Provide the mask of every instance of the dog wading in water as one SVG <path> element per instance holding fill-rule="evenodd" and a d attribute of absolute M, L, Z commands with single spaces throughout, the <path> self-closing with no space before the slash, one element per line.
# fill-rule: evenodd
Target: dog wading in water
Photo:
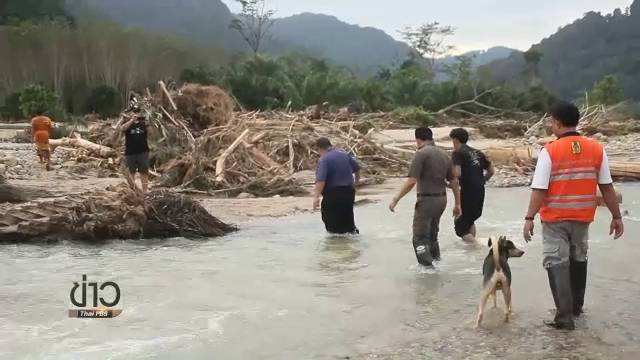
<path fill-rule="evenodd" d="M 543 266 L 547 270 L 549 284 L 556 308 L 555 319 L 545 323 L 557 329 L 574 330 L 574 317 L 582 315 L 587 278 L 588 228 L 594 219 L 598 201 L 597 189 L 599 188 L 604 202 L 612 215 L 610 232 L 616 240 L 624 234 L 624 228 L 619 206 L 619 197 L 614 188 L 607 157 L 604 147 L 594 140 L 581 136 L 576 130 L 581 116 L 577 106 L 562 101 L 550 109 L 552 130 L 558 139 L 546 145 L 539 155 L 532 185 L 532 192 L 523 230 L 523 235 L 526 241 L 531 241 L 534 229 L 534 218 L 540 211 L 542 226 L 543 248 Z"/>
<path fill-rule="evenodd" d="M 480 301 L 476 323 L 476 327 L 480 326 L 483 318 L 485 306 L 489 296 L 493 296 L 494 309 L 497 307 L 497 291 L 501 290 L 504 296 L 505 308 L 505 322 L 508 322 L 512 311 L 512 303 L 511 288 L 512 274 L 507 260 L 512 257 L 523 257 L 524 251 L 517 248 L 512 241 L 503 236 L 497 240 L 495 238 L 489 238 L 488 245 L 491 249 L 484 261 L 483 268 L 483 289 L 481 293 Z"/>

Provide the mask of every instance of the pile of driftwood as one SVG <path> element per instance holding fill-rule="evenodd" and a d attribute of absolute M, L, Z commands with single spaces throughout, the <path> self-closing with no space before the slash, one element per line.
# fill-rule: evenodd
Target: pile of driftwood
<path fill-rule="evenodd" d="M 75 240 L 86 241 L 99 241 L 111 239 L 167 238 L 180 236 L 190 238 L 220 236 L 235 230 L 234 226 L 227 225 L 211 215 L 197 202 L 185 196 L 164 190 L 156 190 L 144 195 L 125 185 L 79 195 L 71 195 L 58 199 L 43 199 L 17 204 L 0 204 L 0 243 L 14 242 Z"/>
<path fill-rule="evenodd" d="M 321 118 L 310 120 L 307 113 L 259 112 L 237 113 L 232 121 L 225 126 L 205 130 L 197 140 L 195 148 L 191 152 L 169 162 L 159 170 L 163 175 L 161 185 L 170 187 L 187 186 L 201 190 L 233 194 L 243 192 L 262 197 L 276 195 L 297 195 L 307 192 L 293 175 L 301 171 L 315 169 L 319 156 L 313 143 L 320 137 L 328 137 L 335 145 L 352 153 L 363 165 L 364 177 L 384 177 L 406 173 L 408 155 L 388 150 L 375 143 L 371 135 L 375 128 L 369 126 L 367 121 L 334 121 Z M 365 133 L 361 132 L 362 127 L 370 129 Z"/>
<path fill-rule="evenodd" d="M 327 113 L 310 110 L 296 113 L 284 112 L 254 112 L 234 113 L 231 98 L 219 88 L 190 85 L 171 91 L 161 82 L 155 95 L 148 91 L 145 96 L 133 95 L 132 100 L 146 116 L 150 131 L 149 136 L 153 173 L 161 178 L 157 183 L 162 187 L 175 188 L 182 191 L 233 196 L 244 192 L 259 197 L 298 195 L 308 192 L 294 174 L 298 172 L 315 169 L 319 156 L 313 143 L 320 137 L 328 137 L 336 145 L 352 153 L 363 165 L 364 176 L 377 178 L 407 173 L 407 160 L 412 151 L 388 149 L 375 143 L 371 136 L 374 130 L 394 125 L 389 114 L 380 113 L 372 114 Z M 119 120 L 99 122 L 91 126 L 86 140 L 77 135 L 51 142 L 53 146 L 65 149 L 74 148 L 77 152 L 68 152 L 70 158 L 99 167 L 106 167 L 117 174 L 123 151 L 123 136 L 118 127 L 133 114 L 124 112 Z"/>

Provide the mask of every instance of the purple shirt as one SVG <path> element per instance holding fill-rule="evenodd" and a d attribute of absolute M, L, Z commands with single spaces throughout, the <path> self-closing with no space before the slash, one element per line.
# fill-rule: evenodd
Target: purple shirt
<path fill-rule="evenodd" d="M 331 148 L 327 153 L 320 158 L 316 174 L 316 182 L 325 182 L 325 189 L 330 189 L 340 187 L 354 186 L 354 179 L 353 174 L 359 171 L 360 167 L 357 161 L 352 156 L 341 150 Z"/>

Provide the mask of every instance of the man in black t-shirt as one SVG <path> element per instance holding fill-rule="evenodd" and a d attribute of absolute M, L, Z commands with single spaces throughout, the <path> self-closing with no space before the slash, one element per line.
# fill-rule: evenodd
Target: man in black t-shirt
<path fill-rule="evenodd" d="M 143 192 L 146 192 L 148 188 L 149 161 L 148 132 L 145 115 L 141 113 L 140 109 L 134 109 L 132 118 L 120 126 L 125 136 L 125 154 L 126 162 L 130 175 L 130 184 L 135 186 L 135 175 L 137 171 L 140 175 L 140 178 Z"/>
<path fill-rule="evenodd" d="M 452 140 L 454 148 L 454 152 L 452 158 L 454 166 L 454 175 L 458 177 L 461 188 L 461 206 L 462 214 L 455 221 L 455 228 L 456 234 L 466 242 L 476 242 L 476 232 L 475 221 L 481 217 L 484 203 L 485 193 L 485 183 L 494 175 L 495 171 L 491 163 L 484 153 L 467 145 L 469 138 L 469 133 L 464 129 L 458 128 L 451 131 L 450 136 Z"/>

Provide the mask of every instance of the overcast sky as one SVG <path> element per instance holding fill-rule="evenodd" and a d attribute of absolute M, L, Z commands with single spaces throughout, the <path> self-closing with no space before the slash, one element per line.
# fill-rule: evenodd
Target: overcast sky
<path fill-rule="evenodd" d="M 634 0 L 267 0 L 267 4 L 277 11 L 277 16 L 282 17 L 305 12 L 321 13 L 335 16 L 348 23 L 380 28 L 396 38 L 400 38 L 397 31 L 407 26 L 413 26 L 435 21 L 456 27 L 458 32 L 450 41 L 457 47 L 459 52 L 487 48 L 499 45 L 525 50 L 532 44 L 555 32 L 559 27 L 570 23 L 590 10 L 608 13 L 619 7 L 623 9 L 631 4 Z M 233 12 L 237 12 L 239 8 L 235 0 L 222 0 L 228 4 Z"/>

